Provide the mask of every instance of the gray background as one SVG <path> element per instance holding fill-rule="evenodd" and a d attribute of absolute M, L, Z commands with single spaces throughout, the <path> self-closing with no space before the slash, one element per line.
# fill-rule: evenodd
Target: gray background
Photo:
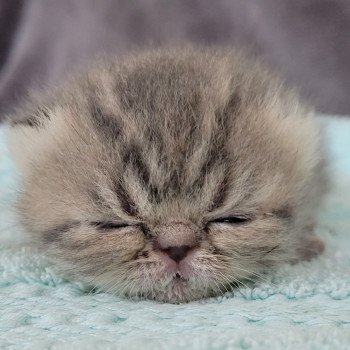
<path fill-rule="evenodd" d="M 337 114 L 350 114 L 350 0 L 162 0 L 26 0 L 0 0 L 0 116 L 17 104 L 31 87 L 40 88 L 48 84 L 55 85 L 67 75 L 99 54 L 103 52 L 121 54 L 131 49 L 151 45 L 155 46 L 186 41 L 209 44 L 240 44 L 261 55 L 292 84 L 297 86 L 305 98 L 313 103 L 319 112 Z"/>

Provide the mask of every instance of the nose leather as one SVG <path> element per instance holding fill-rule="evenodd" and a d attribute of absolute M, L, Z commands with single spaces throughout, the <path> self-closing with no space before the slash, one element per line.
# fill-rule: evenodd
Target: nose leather
<path fill-rule="evenodd" d="M 174 261 L 178 263 L 182 260 L 187 256 L 189 251 L 197 246 L 197 240 L 196 235 L 197 227 L 190 223 L 176 222 L 170 223 L 161 225 L 155 227 L 154 231 L 156 235 L 155 243 L 155 247 L 164 253 L 165 253 Z"/>
<path fill-rule="evenodd" d="M 168 254 L 169 257 L 176 262 L 180 262 L 182 260 L 186 257 L 189 250 L 191 250 L 191 247 L 186 245 L 184 245 L 182 246 L 176 247 L 176 246 L 165 249 L 163 251 Z"/>

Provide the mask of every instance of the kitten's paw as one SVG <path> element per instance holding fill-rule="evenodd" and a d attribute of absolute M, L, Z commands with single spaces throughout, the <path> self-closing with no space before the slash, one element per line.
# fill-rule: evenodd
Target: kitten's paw
<path fill-rule="evenodd" d="M 314 258 L 316 257 L 324 251 L 325 247 L 325 243 L 320 238 L 315 235 L 311 233 L 312 234 L 306 234 L 301 240 L 299 248 L 297 249 L 298 257 L 298 261 L 309 261 Z"/>

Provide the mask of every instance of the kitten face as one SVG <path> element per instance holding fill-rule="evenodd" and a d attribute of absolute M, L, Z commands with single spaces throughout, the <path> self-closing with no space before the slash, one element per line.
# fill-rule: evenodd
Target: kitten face
<path fill-rule="evenodd" d="M 282 262 L 294 261 L 322 250 L 322 243 L 308 245 L 305 234 L 321 191 L 322 174 L 317 131 L 310 112 L 299 104 L 293 93 L 287 91 L 257 63 L 251 63 L 239 54 L 231 52 L 187 49 L 182 51 L 162 50 L 132 56 L 123 62 L 103 61 L 88 73 L 26 108 L 13 124 L 9 133 L 23 173 L 23 191 L 18 204 L 23 224 L 38 242 L 66 273 L 116 294 L 152 298 L 161 301 L 182 302 L 218 294 L 231 288 L 240 281 L 258 276 L 264 270 Z"/>

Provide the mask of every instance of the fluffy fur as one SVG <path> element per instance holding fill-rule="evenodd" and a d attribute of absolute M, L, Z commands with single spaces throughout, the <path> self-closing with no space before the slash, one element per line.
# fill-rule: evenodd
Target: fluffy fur
<path fill-rule="evenodd" d="M 322 194 L 324 185 L 323 161 L 319 133 L 312 111 L 300 103 L 296 94 L 287 88 L 259 62 L 249 60 L 239 52 L 228 50 L 186 48 L 156 50 L 130 55 L 124 59 L 104 59 L 86 73 L 39 98 L 35 98 L 11 118 L 9 131 L 13 152 L 23 174 L 23 187 L 18 206 L 23 225 L 36 241 L 66 274 L 117 294 L 150 298 L 170 302 L 183 302 L 218 294 L 237 285 L 241 281 L 261 276 L 262 272 L 281 263 L 309 259 L 323 250 L 323 244 L 312 232 L 314 212 Z"/>

